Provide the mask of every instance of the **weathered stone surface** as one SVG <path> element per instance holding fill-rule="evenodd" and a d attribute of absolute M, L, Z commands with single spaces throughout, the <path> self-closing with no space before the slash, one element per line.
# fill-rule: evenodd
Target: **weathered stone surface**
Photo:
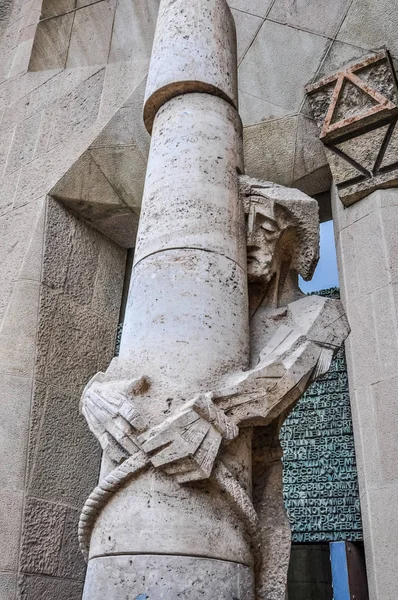
<path fill-rule="evenodd" d="M 150 254 L 178 247 L 185 248 L 196 248 L 221 254 L 234 261 L 242 268 L 245 264 L 242 210 L 237 200 L 237 184 L 236 171 L 242 169 L 241 152 L 241 131 L 239 118 L 235 110 L 223 100 L 207 94 L 185 94 L 172 99 L 158 111 L 154 124 L 151 151 L 148 163 L 145 193 L 134 259 L 136 264 Z M 189 180 L 181 178 L 182 163 Z M 198 162 L 198 151 L 204 152 L 203 158 Z"/>
<path fill-rule="evenodd" d="M 394 74 L 390 58 L 384 50 L 378 53 L 364 57 L 360 62 L 347 66 L 339 72 L 307 87 L 308 98 L 314 116 L 320 129 L 320 138 L 327 145 L 329 162 L 342 201 L 347 205 L 353 204 L 379 187 L 396 187 L 398 179 L 398 170 L 396 158 L 396 120 L 398 113 L 398 99 Z"/>
<path fill-rule="evenodd" d="M 91 561 L 87 577 L 86 590 L 83 596 L 84 600 L 99 599 L 105 594 L 110 595 L 116 591 L 120 600 L 127 600 L 132 596 L 160 600 L 164 598 L 173 598 L 192 599 L 193 595 L 208 600 L 212 599 L 216 596 L 220 600 L 230 600 L 231 596 L 237 600 L 243 600 L 248 597 L 252 597 L 253 589 L 253 581 L 250 569 L 243 565 L 203 558 L 179 556 L 147 556 L 120 556 L 115 559 L 108 557 L 98 558 Z"/>
<path fill-rule="evenodd" d="M 230 0 L 229 4 L 232 8 L 236 9 L 255 15 L 259 16 L 264 18 L 267 14 L 271 5 L 272 5 L 272 0 Z"/>
<path fill-rule="evenodd" d="M 57 577 L 65 578 L 80 581 L 84 581 L 86 566 L 78 545 L 77 535 L 76 534 L 79 517 L 79 511 L 67 509 L 65 518 L 62 542 L 58 560 Z"/>
<path fill-rule="evenodd" d="M 115 0 L 103 0 L 92 5 L 87 6 L 76 11 L 70 38 L 66 68 L 77 67 L 81 67 L 87 65 L 106 64 L 109 52 L 112 28 L 116 4 Z"/>
<path fill-rule="evenodd" d="M 253 126 L 244 128 L 244 150 L 246 167 L 248 175 L 266 180 L 272 180 L 279 184 L 290 185 L 292 181 L 294 161 L 294 149 L 297 132 L 297 128 L 298 116 L 262 122 Z"/>
<path fill-rule="evenodd" d="M 69 13 L 46 20 L 40 22 L 37 27 L 29 64 L 29 69 L 33 71 L 45 70 L 59 68 L 64 68 L 66 63 L 70 36 L 73 23 L 73 13 Z"/>
<path fill-rule="evenodd" d="M 304 90 L 304 86 L 315 74 L 328 44 L 326 39 L 297 29 L 291 29 L 270 21 L 265 21 L 240 66 L 239 86 L 241 90 L 267 101 L 284 109 L 286 114 L 298 112 L 305 95 L 298 90 Z M 283 72 L 283 81 L 277 74 Z"/>
<path fill-rule="evenodd" d="M 81 600 L 83 584 L 79 582 L 72 581 L 67 579 L 58 579 L 45 576 L 25 574 L 20 576 L 18 583 L 18 592 L 20 600 L 52 600 L 56 598 L 59 600 Z"/>
<path fill-rule="evenodd" d="M 95 444 L 85 426 L 83 420 L 78 412 L 78 407 L 74 396 L 68 395 L 55 389 L 48 389 L 46 398 L 46 402 L 41 429 L 40 440 L 37 445 L 35 460 L 31 476 L 30 491 L 32 495 L 54 502 L 67 503 L 77 508 L 82 505 L 88 490 L 94 486 L 99 469 L 99 461 L 100 457 Z"/>
<path fill-rule="evenodd" d="M 43 574 L 44 575 L 55 575 L 57 571 L 58 561 L 66 515 L 66 507 L 52 504 L 33 498 L 27 498 L 24 511 L 24 520 L 22 533 L 20 567 L 23 572 Z"/>
<path fill-rule="evenodd" d="M 69 136 L 82 132 L 96 120 L 98 114 L 105 71 L 104 68 L 100 70 L 82 83 L 72 92 L 65 97 L 59 105 L 54 121 L 54 127 L 49 144 L 49 148 L 52 148 L 58 144 L 67 140 Z"/>
<path fill-rule="evenodd" d="M 332 38 L 336 35 L 344 16 L 348 9 L 350 4 L 350 0 L 338 0 L 331 5 L 327 0 L 322 0 L 321 2 L 311 3 L 301 0 L 275 0 L 269 13 L 269 18 L 292 27 L 309 31 L 320 35 L 324 35 Z"/>
<path fill-rule="evenodd" d="M 297 125 L 296 152 L 295 152 L 293 172 L 293 185 L 311 196 L 329 189 L 331 184 L 331 175 L 324 148 L 319 139 L 319 133 L 315 122 L 303 115 L 299 115 Z"/>
<path fill-rule="evenodd" d="M 118 4 L 113 27 L 110 51 L 110 61 L 113 63 L 124 61 L 132 61 L 137 67 L 140 63 L 147 70 L 151 53 L 152 45 L 159 5 L 159 0 L 150 0 L 131 3 L 127 0 L 120 0 Z M 140 107 L 142 112 L 142 103 Z"/>
<path fill-rule="evenodd" d="M 163 0 L 160 7 L 151 58 L 151 67 L 148 77 L 144 108 L 144 120 L 148 131 L 152 130 L 153 120 L 157 112 L 164 102 L 183 93 L 192 92 L 205 92 L 223 97 L 237 107 L 236 37 L 234 21 L 227 4 L 224 0 L 214 0 L 206 5 L 206 10 L 198 11 L 195 5 L 187 5 L 181 0 Z M 187 33 L 181 36 L 182 30 Z"/>
<path fill-rule="evenodd" d="M 237 59 L 239 64 L 243 58 L 247 50 L 253 41 L 257 33 L 263 22 L 261 17 L 237 10 L 233 9 L 231 10 L 235 23 L 237 31 Z"/>
<path fill-rule="evenodd" d="M 90 154 L 106 178 L 118 195 L 126 205 L 138 213 L 141 205 L 145 176 L 146 162 L 141 153 L 134 143 L 128 146 L 108 148 L 94 148 L 90 150 Z"/>
<path fill-rule="evenodd" d="M 43 0 L 41 8 L 41 19 L 45 19 L 63 14 L 71 11 L 75 8 L 76 4 L 76 0 L 58 0 L 57 4 L 50 0 Z"/>
<path fill-rule="evenodd" d="M 1 541 L 0 570 L 13 571 L 17 569 L 18 561 L 20 534 L 20 526 L 23 503 L 23 496 L 22 492 L 10 491 L 3 490 L 0 495 L 2 510 L 0 514 L 0 525 L 2 533 Z"/>
<path fill-rule="evenodd" d="M 16 592 L 16 575 L 12 573 L 8 572 L 0 572 L 0 600 L 14 600 Z"/>
<path fill-rule="evenodd" d="M 376 5 L 370 0 L 354 0 L 350 7 L 338 34 L 336 39 L 371 50 L 382 47 L 386 44 L 394 55 L 398 55 L 398 44 L 395 33 L 397 25 L 397 13 L 387 0 L 380 0 Z"/>
<path fill-rule="evenodd" d="M 31 379 L 2 374 L 0 413 L 0 451 L 3 459 L 0 465 L 0 483 L 3 489 L 7 490 L 19 491 L 23 489 L 25 470 L 27 442 L 27 434 L 29 427 L 29 418 L 32 389 L 32 383 Z"/>

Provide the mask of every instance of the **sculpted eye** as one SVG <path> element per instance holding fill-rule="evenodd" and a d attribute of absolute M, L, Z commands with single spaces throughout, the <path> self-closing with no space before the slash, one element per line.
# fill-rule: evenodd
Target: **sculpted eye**
<path fill-rule="evenodd" d="M 278 231 L 278 227 L 276 222 L 270 219 L 264 218 L 263 217 L 263 221 L 261 224 L 261 228 L 265 230 L 268 233 L 275 233 Z"/>

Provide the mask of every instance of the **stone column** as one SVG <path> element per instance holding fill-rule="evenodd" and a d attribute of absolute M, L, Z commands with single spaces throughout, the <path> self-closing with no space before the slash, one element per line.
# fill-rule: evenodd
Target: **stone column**
<path fill-rule="evenodd" d="M 396 79 L 388 54 L 383 52 L 370 56 L 309 87 L 309 99 L 326 147 L 334 180 L 332 204 L 339 268 L 341 295 L 351 327 L 351 334 L 346 344 L 349 381 L 360 490 L 370 600 L 392 600 L 396 598 L 396 575 L 398 568 L 396 545 L 398 533 L 398 466 L 397 455 L 398 367 L 397 286 L 398 260 L 397 247 L 398 213 L 398 133 L 396 124 L 398 112 Z"/>
<path fill-rule="evenodd" d="M 106 373 L 106 380 L 116 382 L 142 377 L 135 391 L 135 404 L 144 420 L 153 428 L 198 393 L 214 389 L 222 376 L 231 371 L 244 369 L 248 365 L 249 345 L 245 229 L 243 209 L 238 197 L 238 172 L 243 170 L 241 124 L 237 109 L 237 75 L 235 30 L 232 16 L 225 0 L 163 0 L 161 4 L 148 81 L 144 113 L 146 125 L 152 136 L 136 251 L 120 353 Z M 151 598 L 253 599 L 252 555 L 245 525 L 230 505 L 223 490 L 210 480 L 182 487 L 176 480 L 151 467 L 111 497 L 98 517 L 91 538 L 88 570 L 84 600 Z M 250 490 L 250 435 L 239 437 L 239 456 L 230 460 L 243 486 Z M 103 477 L 113 465 L 109 460 L 103 467 Z"/>

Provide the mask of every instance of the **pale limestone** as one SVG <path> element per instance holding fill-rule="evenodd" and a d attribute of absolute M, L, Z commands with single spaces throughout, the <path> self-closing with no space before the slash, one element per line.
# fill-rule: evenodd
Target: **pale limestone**
<path fill-rule="evenodd" d="M 264 18 L 267 14 L 272 4 L 272 0 L 230 0 L 229 4 L 232 8 L 246 12 L 250 14 L 259 16 Z"/>
<path fill-rule="evenodd" d="M 198 11 L 195 4 L 188 5 L 181 0 L 173 1 L 163 0 L 159 12 L 151 59 L 151 67 L 148 77 L 144 108 L 144 118 L 148 131 L 151 131 L 155 115 L 163 103 L 182 93 L 191 92 L 204 92 L 222 96 L 237 107 L 236 39 L 235 24 L 228 6 L 224 0 L 216 0 L 206 3 L 206 10 Z M 185 35 L 181 35 L 181 30 L 185 30 Z"/>
<path fill-rule="evenodd" d="M 336 35 L 343 19 L 350 5 L 350 0 L 338 0 L 331 4 L 326 0 L 315 3 L 310 3 L 305 0 L 275 0 L 269 13 L 269 18 L 292 27 L 305 30 L 332 38 Z"/>
<path fill-rule="evenodd" d="M 107 62 L 110 45 L 112 29 L 116 4 L 115 0 L 101 0 L 103 1 L 82 8 L 76 12 L 71 33 L 69 44 L 66 68 L 77 67 L 81 67 L 87 65 L 104 64 Z"/>
<path fill-rule="evenodd" d="M 265 21 L 240 66 L 239 87 L 242 90 L 292 112 L 298 111 L 305 94 L 300 92 L 304 86 L 315 74 L 328 44 L 327 39 L 307 32 L 289 28 L 271 21 Z M 279 73 L 283 73 L 283 79 L 280 78 Z"/>
<path fill-rule="evenodd" d="M 64 68 L 67 60 L 68 46 L 73 23 L 73 13 L 69 13 L 64 15 L 59 16 L 43 21 L 38 24 L 29 65 L 30 70 L 36 71 L 59 68 Z"/>
<path fill-rule="evenodd" d="M 29 425 L 30 403 L 30 398 L 32 390 L 32 379 L 3 374 L 1 388 L 0 449 L 3 460 L 0 466 L 0 481 L 3 490 L 21 491 L 23 486 L 27 440 L 23 437 Z M 19 522 L 17 520 L 12 536 L 18 535 Z"/>
<path fill-rule="evenodd" d="M 219 600 L 231 600 L 231 593 L 238 600 L 245 600 L 253 591 L 253 579 L 249 569 L 245 566 L 204 558 L 164 556 L 159 559 L 149 555 L 129 558 L 121 556 L 114 560 L 108 557 L 100 558 L 91 561 L 87 580 L 87 588 L 97 597 L 104 593 L 110 595 L 116 590 L 119 600 L 128 600 L 132 594 L 157 600 L 176 597 L 188 600 L 194 597 L 199 597 L 205 600 L 213 600 L 215 592 Z M 86 591 L 83 596 L 84 600 L 92 597 Z M 219 582 L 215 591 L 215 582 L 216 578 Z M 170 578 L 170 572 L 175 573 L 175 577 Z"/>
<path fill-rule="evenodd" d="M 253 41 L 263 21 L 260 17 L 238 10 L 232 9 L 231 11 L 236 25 L 237 33 L 237 56 L 238 64 L 240 63 L 249 47 Z"/>
<path fill-rule="evenodd" d="M 216 97 L 200 94 L 185 94 L 172 99 L 157 113 L 148 163 L 141 219 L 134 258 L 135 264 L 150 254 L 178 247 L 185 248 L 196 248 L 220 254 L 237 263 L 242 269 L 245 265 L 245 253 L 242 209 L 237 200 L 238 186 L 236 170 L 242 170 L 240 122 L 235 110 L 224 101 Z M 187 180 L 180 177 L 182 159 Z M 199 150 L 205 154 L 199 162 L 197 156 Z"/>
<path fill-rule="evenodd" d="M 333 354 L 346 337 L 348 329 L 341 303 L 316 297 L 302 299 L 297 284 L 298 273 L 310 279 L 318 258 L 318 232 L 317 203 L 299 192 L 265 182 L 237 177 L 243 166 L 240 122 L 234 106 L 236 74 L 235 42 L 226 4 L 218 0 L 198 17 L 196 7 L 184 6 L 180 13 L 165 0 L 161 5 L 146 93 L 146 124 L 152 135 L 137 244 L 119 354 L 104 374 L 100 372 L 88 382 L 81 398 L 81 411 L 105 452 L 100 481 L 86 502 L 79 522 L 79 540 L 84 555 L 89 558 L 89 573 L 83 597 L 89 600 L 97 600 L 108 586 L 115 595 L 119 554 L 130 556 L 129 565 L 151 553 L 154 572 L 171 559 L 164 555 L 220 560 L 233 571 L 253 566 L 261 549 L 270 552 L 270 538 L 258 535 L 258 518 L 251 496 L 251 430 L 240 435 L 239 427 L 263 426 L 287 413 L 312 380 L 328 370 Z M 188 580 L 178 577 L 180 558 L 170 567 L 168 577 L 177 587 L 166 587 L 161 597 L 183 596 L 192 591 Z M 287 553 L 268 570 L 276 574 L 271 584 L 285 594 Z M 235 595 L 234 580 L 220 581 L 220 569 L 209 593 Z M 263 598 L 268 576 L 263 567 L 258 575 L 257 596 Z M 249 348 L 247 273 L 250 281 L 251 343 Z M 191 65 L 180 49 L 191 44 Z M 104 573 L 96 569 L 98 559 L 110 566 Z M 141 594 L 136 581 L 128 585 L 132 594 Z M 92 155 L 101 160 L 104 148 L 91 149 Z M 245 589 L 245 596 L 253 600 L 253 589 Z M 188 35 L 174 29 L 181 22 Z M 248 218 L 248 229 L 244 229 L 244 208 Z M 213 14 L 215 5 L 220 9 L 216 21 Z M 250 259 L 246 266 L 245 245 Z"/>
<path fill-rule="evenodd" d="M 12 491 L 2 490 L 0 495 L 1 505 L 3 510 L 0 516 L 0 523 L 2 534 L 2 549 L 0 561 L 0 570 L 4 570 L 9 571 L 16 570 L 18 562 L 20 527 L 21 518 L 23 503 L 23 494 L 19 491 Z"/>
<path fill-rule="evenodd" d="M 297 127 L 298 117 L 294 116 L 268 121 L 244 128 L 243 135 L 246 170 L 248 175 L 266 180 L 271 180 L 283 185 L 290 185 L 293 180 L 294 156 L 294 146 L 297 135 Z"/>

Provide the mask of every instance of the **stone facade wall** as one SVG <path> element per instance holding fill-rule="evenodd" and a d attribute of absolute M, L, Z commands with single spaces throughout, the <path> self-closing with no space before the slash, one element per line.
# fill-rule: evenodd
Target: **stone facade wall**
<path fill-rule="evenodd" d="M 0 292 L 1 450 L 0 528 L 2 533 L 0 552 L 0 599 L 15 600 L 17 570 L 21 570 L 21 597 L 50 600 L 63 597 L 80 597 L 82 567 L 70 545 L 76 511 L 93 481 L 85 479 L 85 463 L 72 481 L 70 468 L 77 455 L 75 434 L 93 452 L 85 430 L 72 427 L 81 386 L 102 360 L 106 364 L 112 352 L 118 299 L 121 292 L 122 251 L 118 248 L 129 233 L 127 246 L 133 246 L 149 143 L 141 118 L 142 101 L 159 0 L 86 0 L 6 0 L 0 8 L 0 270 L 2 284 Z M 372 49 L 385 45 L 397 56 L 397 13 L 391 0 L 312 0 L 304 3 L 287 0 L 230 0 L 238 32 L 240 107 L 244 129 L 247 174 L 295 186 L 313 195 L 329 189 L 331 178 L 324 151 L 304 99 L 304 85 Z M 379 206 L 367 217 L 343 226 L 339 220 L 347 213 L 335 202 L 344 280 L 351 281 L 351 270 L 359 269 L 363 283 L 346 290 L 347 308 L 353 330 L 348 355 L 351 362 L 350 381 L 358 381 L 363 416 L 353 421 L 363 446 L 362 495 L 369 548 L 375 548 L 374 558 L 370 555 L 369 570 L 373 585 L 373 599 L 396 597 L 385 572 L 395 573 L 392 516 L 397 506 L 392 438 L 395 434 L 393 402 L 393 376 L 396 338 L 388 311 L 394 311 L 394 266 L 385 261 L 395 241 L 388 227 L 379 225 L 393 206 Z M 115 243 L 110 243 L 46 198 L 50 193 L 89 221 Z M 98 326 L 109 332 L 101 340 L 101 359 L 90 352 L 88 338 Z M 65 274 L 62 252 L 72 241 L 76 244 L 70 271 Z M 348 216 L 367 210 L 374 196 L 349 209 Z M 59 257 L 59 264 L 47 265 L 45 250 L 57 241 L 50 254 Z M 118 278 L 111 293 L 107 277 L 117 264 Z M 70 369 L 80 360 L 82 368 L 73 379 Z M 82 322 L 96 324 L 82 335 Z M 48 523 L 56 523 L 56 535 L 50 536 Z M 50 233 L 57 222 L 64 224 L 64 230 Z M 374 392 L 375 401 L 362 394 L 363 389 Z M 358 260 L 351 256 L 354 238 Z M 110 322 L 103 317 L 109 308 Z M 368 425 L 378 415 L 375 427 Z M 94 276 L 92 259 L 98 268 Z"/>
<path fill-rule="evenodd" d="M 352 329 L 346 347 L 363 523 L 365 546 L 371 599 L 395 599 L 397 560 L 395 547 L 398 530 L 397 510 L 398 504 L 397 416 L 398 412 L 397 392 L 398 388 L 397 265 L 397 247 L 398 199 L 396 190 L 381 190 L 345 209 L 335 193 L 333 200 L 333 206 L 342 297 Z"/>

